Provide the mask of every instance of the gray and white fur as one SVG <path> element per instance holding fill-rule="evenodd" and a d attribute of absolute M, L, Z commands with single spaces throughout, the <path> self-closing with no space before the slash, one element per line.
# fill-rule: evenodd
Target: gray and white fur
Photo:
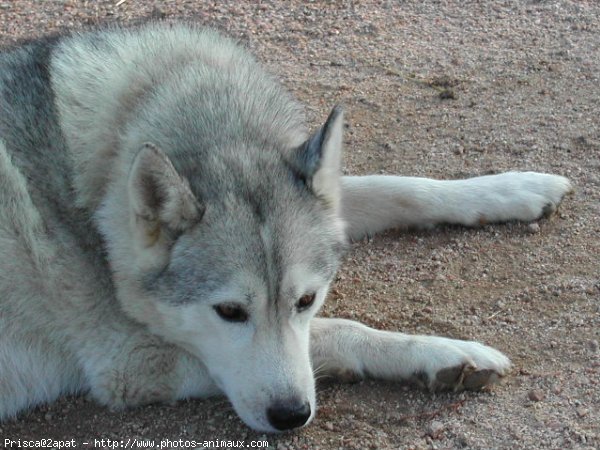
<path fill-rule="evenodd" d="M 187 24 L 150 24 L 132 28 L 114 28 L 37 41 L 0 54 L 0 421 L 65 394 L 87 392 L 99 402 L 113 408 L 220 394 L 226 395 L 241 418 L 252 428 L 274 432 L 306 425 L 316 413 L 314 370 L 344 377 L 368 376 L 392 380 L 416 379 L 431 389 L 480 389 L 508 372 L 510 360 L 497 350 L 475 342 L 374 330 L 352 321 L 314 317 L 325 298 L 347 240 L 398 226 L 427 226 L 445 222 L 473 226 L 486 222 L 535 219 L 554 210 L 571 186 L 564 177 L 535 173 L 510 173 L 456 181 L 388 176 L 346 177 L 340 175 L 343 113 L 336 107 L 323 127 L 310 136 L 300 106 L 238 45 L 214 32 Z"/>

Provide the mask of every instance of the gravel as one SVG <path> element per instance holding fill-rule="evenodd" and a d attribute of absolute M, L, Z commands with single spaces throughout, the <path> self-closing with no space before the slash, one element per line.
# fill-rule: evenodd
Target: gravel
<path fill-rule="evenodd" d="M 545 396 L 543 392 L 543 391 L 535 389 L 528 393 L 528 399 L 534 402 L 539 402 L 543 400 L 544 400 Z"/>
<path fill-rule="evenodd" d="M 63 399 L 0 426 L 0 447 L 6 439 L 75 439 L 79 445 L 94 439 L 218 439 L 267 440 L 271 448 L 290 449 L 441 448 L 600 448 L 600 174 L 600 3 L 591 1 L 360 1 L 163 1 L 70 1 L 0 0 L 0 40 L 4 45 L 64 29 L 79 29 L 107 22 L 185 18 L 218 28 L 243 41 L 307 106 L 308 119 L 316 126 L 336 102 L 347 108 L 345 171 L 349 173 L 398 173 L 421 176 L 457 178 L 507 170 L 537 170 L 567 175 L 577 188 L 554 216 L 535 224 L 489 225 L 479 229 L 443 227 L 430 231 L 391 232 L 356 244 L 345 260 L 323 314 L 359 320 L 377 328 L 477 339 L 505 351 L 514 361 L 514 372 L 505 382 L 487 392 L 431 395 L 407 386 L 368 380 L 353 384 L 320 383 L 318 416 L 306 430 L 268 437 L 245 428 L 225 399 L 183 402 L 173 406 L 150 406 L 124 412 L 111 412 L 81 397 Z"/>

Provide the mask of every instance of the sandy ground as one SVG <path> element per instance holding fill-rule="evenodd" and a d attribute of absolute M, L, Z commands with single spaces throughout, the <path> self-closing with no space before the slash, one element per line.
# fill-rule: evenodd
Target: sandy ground
<path fill-rule="evenodd" d="M 347 110 L 345 171 L 356 174 L 383 173 L 455 178 L 513 169 L 545 171 L 569 176 L 577 189 L 554 217 L 532 226 L 518 223 L 471 229 L 444 227 L 431 231 L 393 232 L 353 245 L 334 286 L 323 315 L 357 319 L 379 328 L 481 340 L 506 352 L 515 361 L 512 376 L 489 392 L 431 395 L 407 386 L 369 381 L 353 384 L 323 383 L 319 388 L 320 411 L 313 423 L 304 430 L 277 436 L 254 433 L 241 423 L 225 399 L 183 402 L 173 406 L 152 406 L 115 414 L 81 398 L 68 398 L 0 425 L 1 448 L 7 439 L 75 439 L 79 447 L 103 438 L 125 443 L 127 439 L 211 440 L 266 440 L 273 449 L 396 448 L 598 448 L 600 444 L 600 145 L 600 3 L 593 1 L 314 1 L 210 2 L 188 1 L 114 1 L 0 0 L 0 41 L 5 44 L 64 28 L 80 28 L 108 21 L 130 22 L 149 17 L 169 20 L 183 17 L 219 28 L 240 39 L 305 103 L 313 125 L 325 117 L 330 106 L 342 101 Z"/>

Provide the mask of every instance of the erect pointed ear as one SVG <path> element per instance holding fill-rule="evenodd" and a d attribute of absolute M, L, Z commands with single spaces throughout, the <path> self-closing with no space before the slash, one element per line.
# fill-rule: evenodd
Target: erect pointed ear
<path fill-rule="evenodd" d="M 128 194 L 134 232 L 142 247 L 146 248 L 172 239 L 200 221 L 204 212 L 204 208 L 195 197 L 190 188 L 188 181 L 179 174 L 166 154 L 152 144 L 146 143 L 137 154 L 133 162 L 128 181 Z"/>
<path fill-rule="evenodd" d="M 297 162 L 297 168 L 315 194 L 329 203 L 337 209 L 340 202 L 340 185 L 343 132 L 343 109 L 339 106 L 335 106 L 325 123 L 317 132 L 302 145 L 299 151 Z"/>

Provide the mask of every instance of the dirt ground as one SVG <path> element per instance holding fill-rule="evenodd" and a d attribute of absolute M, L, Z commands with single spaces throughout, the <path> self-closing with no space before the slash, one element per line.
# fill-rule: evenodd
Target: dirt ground
<path fill-rule="evenodd" d="M 6 44 L 65 28 L 79 28 L 111 21 L 131 22 L 150 17 L 167 20 L 186 18 L 224 30 L 244 42 L 307 106 L 307 115 L 316 127 L 335 103 L 344 103 L 347 113 L 345 171 L 356 174 L 379 173 L 455 178 L 515 169 L 557 173 L 569 177 L 577 188 L 554 217 L 534 225 L 517 223 L 472 229 L 444 226 L 431 231 L 392 232 L 355 244 L 347 256 L 322 314 L 360 320 L 374 327 L 479 340 L 505 351 L 515 363 L 511 376 L 489 392 L 432 395 L 404 385 L 367 381 L 354 384 L 323 383 L 318 392 L 320 411 L 310 427 L 282 435 L 264 435 L 251 431 L 239 420 L 225 399 L 182 402 L 174 406 L 152 406 L 115 414 L 82 398 L 68 398 L 0 425 L 0 448 L 7 439 L 74 439 L 79 448 L 102 438 L 125 444 L 130 439 L 187 440 L 266 440 L 272 449 L 509 448 L 600 448 L 600 8 L 596 1 L 323 1 L 115 1 L 0 0 L 0 43 Z"/>

